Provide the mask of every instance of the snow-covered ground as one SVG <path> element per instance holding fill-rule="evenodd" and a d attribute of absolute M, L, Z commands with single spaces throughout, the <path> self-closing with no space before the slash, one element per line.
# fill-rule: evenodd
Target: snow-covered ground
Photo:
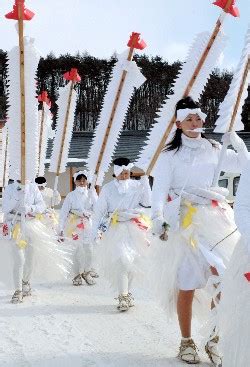
<path fill-rule="evenodd" d="M 163 311 L 141 291 L 136 295 L 136 306 L 126 313 L 119 313 L 116 309 L 112 291 L 104 280 L 99 279 L 98 284 L 92 287 L 84 285 L 80 287 L 73 287 L 68 280 L 61 284 L 41 285 L 35 285 L 33 296 L 25 299 L 24 303 L 19 305 L 10 304 L 11 291 L 1 288 L 0 293 L 0 367 L 9 367 L 108 367 L 154 367 L 183 366 L 186 365 L 176 359 L 179 341 L 178 323 L 168 324 Z M 196 323 L 194 335 L 198 345 L 201 338 L 197 334 L 199 327 Z M 206 358 L 201 351 L 203 362 L 201 366 L 210 366 Z"/>

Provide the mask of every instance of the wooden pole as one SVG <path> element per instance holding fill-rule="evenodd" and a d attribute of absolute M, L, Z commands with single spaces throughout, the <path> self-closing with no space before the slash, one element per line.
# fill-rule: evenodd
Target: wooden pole
<path fill-rule="evenodd" d="M 240 87 L 236 101 L 233 112 L 231 120 L 228 131 L 231 132 L 233 128 L 237 114 L 239 107 L 241 99 L 244 89 L 245 85 L 248 75 L 250 68 L 250 58 L 248 58 L 248 61 L 245 67 Z"/>
<path fill-rule="evenodd" d="M 217 20 L 215 27 L 206 47 L 202 55 L 192 76 L 191 77 L 189 82 L 183 94 L 182 99 L 188 96 L 200 72 L 213 45 L 217 37 L 222 25 L 221 16 Z M 150 175 L 155 164 L 161 152 L 165 145 L 167 139 L 173 127 L 176 120 L 175 114 L 173 115 L 168 126 L 167 127 L 156 150 L 146 171 L 146 175 Z M 227 12 L 233 0 L 228 0 L 226 5 L 223 11 Z"/>
<path fill-rule="evenodd" d="M 73 168 L 71 165 L 69 171 L 70 180 L 69 184 L 70 188 L 70 192 L 73 191 L 73 177 L 72 179 L 73 175 Z"/>
<path fill-rule="evenodd" d="M 25 130 L 26 126 L 25 105 L 25 65 L 24 54 L 25 56 L 24 49 L 24 41 L 23 34 L 24 36 L 23 17 L 23 11 L 22 4 L 18 2 L 18 24 L 19 44 L 20 66 L 20 82 L 21 104 L 21 182 L 23 186 L 25 184 L 26 174 L 25 158 L 26 154 L 25 149 Z"/>
<path fill-rule="evenodd" d="M 40 126 L 39 144 L 39 149 L 38 160 L 39 158 L 38 174 L 39 174 L 41 166 L 41 155 L 42 143 L 44 131 L 44 118 L 45 114 L 44 103 L 46 102 L 43 102 L 42 105 L 42 112 Z"/>
<path fill-rule="evenodd" d="M 96 167 L 95 168 L 95 182 L 97 181 L 98 175 L 102 160 L 106 147 L 108 139 L 113 122 L 118 105 L 122 91 L 126 78 L 127 74 L 127 70 L 124 70 L 121 77 L 117 91 L 113 105 L 107 128 L 106 129 L 102 145 L 99 154 Z M 127 61 L 131 61 L 133 56 L 134 48 L 130 47 L 129 53 L 127 59 Z M 99 188 L 97 186 L 97 192 L 99 192 Z"/>

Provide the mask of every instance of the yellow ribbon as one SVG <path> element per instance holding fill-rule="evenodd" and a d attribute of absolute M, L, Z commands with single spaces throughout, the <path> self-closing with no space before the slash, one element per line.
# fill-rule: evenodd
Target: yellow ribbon
<path fill-rule="evenodd" d="M 43 214 L 36 214 L 35 219 L 39 220 L 40 221 L 44 220 L 43 219 Z"/>
<path fill-rule="evenodd" d="M 119 218 L 118 213 L 119 212 L 115 211 L 112 216 L 111 219 L 112 226 L 113 225 L 117 225 L 118 221 Z"/>
<path fill-rule="evenodd" d="M 197 212 L 197 208 L 193 207 L 190 202 L 186 202 L 185 204 L 188 208 L 188 210 L 182 221 L 182 227 L 185 229 L 189 227 L 192 223 L 193 221 L 193 217 L 196 213 Z"/>
<path fill-rule="evenodd" d="M 68 227 L 66 231 L 66 235 L 67 237 L 71 237 L 76 228 L 77 220 L 78 216 L 75 214 L 71 213 L 70 215 Z"/>
<path fill-rule="evenodd" d="M 27 248 L 26 247 L 28 243 L 23 239 L 21 239 L 21 228 L 19 223 L 17 223 L 14 227 L 12 233 L 12 237 L 16 242 L 17 246 L 21 249 Z"/>
<path fill-rule="evenodd" d="M 152 226 L 152 221 L 150 217 L 145 214 L 141 214 L 140 217 L 145 224 L 146 226 L 147 224 L 148 228 L 151 228 Z"/>
<path fill-rule="evenodd" d="M 19 223 L 15 224 L 15 225 L 12 232 L 12 236 L 14 240 L 17 240 L 20 235 L 21 231 L 20 226 L 20 224 Z"/>

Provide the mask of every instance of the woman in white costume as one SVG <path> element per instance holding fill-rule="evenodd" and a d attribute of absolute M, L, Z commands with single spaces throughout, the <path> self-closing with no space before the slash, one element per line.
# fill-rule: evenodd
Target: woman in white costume
<path fill-rule="evenodd" d="M 156 241 L 159 247 L 159 256 L 156 255 L 155 272 L 156 279 L 155 286 L 159 298 L 168 312 L 173 311 L 176 306 L 182 338 L 180 347 L 179 358 L 189 364 L 195 364 L 200 362 L 196 347 L 191 334 L 192 308 L 195 290 L 205 288 L 209 277 L 216 288 L 219 282 L 219 277 L 223 272 L 229 260 L 238 236 L 231 209 L 225 199 L 226 194 L 225 189 L 211 187 L 220 154 L 221 146 L 215 142 L 207 140 L 201 133 L 203 124 L 206 116 L 191 98 L 187 97 L 178 102 L 176 108 L 176 121 L 177 129 L 172 141 L 168 144 L 160 156 L 154 174 L 154 181 L 152 197 L 152 217 L 154 225 L 153 232 L 163 240 L 168 239 L 164 247 Z M 228 149 L 222 164 L 222 170 L 228 172 L 240 172 L 248 159 L 248 153 L 244 143 L 234 132 L 223 138 L 230 141 L 237 153 L 232 150 Z M 218 335 L 213 334 L 206 344 L 205 349 L 211 361 L 218 366 L 222 363 L 217 349 Z M 217 300 L 219 296 L 217 291 Z"/>
<path fill-rule="evenodd" d="M 4 215 L 4 236 L 10 238 L 12 245 L 14 261 L 13 276 L 15 291 L 12 299 L 12 303 L 20 303 L 23 301 L 23 297 L 31 294 L 30 280 L 34 265 L 34 243 L 36 240 L 35 232 L 32 228 L 36 222 L 36 215 L 45 212 L 46 207 L 40 192 L 35 184 L 26 184 L 24 190 L 21 186 L 20 183 L 16 181 L 16 182 L 9 184 L 4 191 L 2 201 L 2 208 Z"/>
<path fill-rule="evenodd" d="M 75 173 L 73 177 L 76 186 L 75 190 L 69 193 L 66 197 L 60 211 L 59 224 L 59 228 L 61 239 L 64 240 L 64 238 L 69 239 L 69 241 L 75 241 L 76 245 L 76 249 L 74 258 L 73 271 L 74 274 L 73 285 L 77 286 L 82 284 L 84 279 L 88 285 L 94 285 L 95 281 L 93 278 L 98 276 L 92 267 L 93 265 L 93 258 L 94 254 L 93 249 L 93 244 L 91 239 L 92 215 L 93 206 L 97 199 L 97 195 L 95 191 L 96 190 L 88 189 L 88 172 L 84 170 Z"/>
<path fill-rule="evenodd" d="M 47 209 L 53 208 L 55 206 L 59 205 L 61 201 L 61 196 L 59 192 L 57 191 L 54 192 L 52 189 L 47 187 L 47 182 L 45 177 L 41 176 L 40 176 L 35 179 L 35 183 L 37 184 L 38 188 L 42 195 L 44 201 L 46 205 Z"/>
<path fill-rule="evenodd" d="M 230 263 L 225 275 L 222 285 L 223 292 L 221 302 L 219 306 L 219 320 L 221 336 L 221 344 L 223 355 L 223 367 L 244 367 L 249 366 L 250 362 L 249 354 L 250 332 L 250 162 L 249 162 L 241 177 L 237 192 L 236 202 L 234 208 L 236 224 L 241 235 L 239 242 L 236 247 Z"/>
<path fill-rule="evenodd" d="M 102 189 L 94 211 L 93 238 L 98 237 L 98 229 L 106 225 L 106 230 L 103 235 L 99 252 L 100 261 L 105 275 L 118 294 L 118 299 L 119 303 L 117 307 L 119 311 L 127 311 L 133 304 L 133 299 L 131 293 L 131 287 L 134 280 L 142 271 L 143 259 L 147 253 L 148 247 L 147 232 L 150 226 L 148 218 L 145 214 L 145 207 L 149 207 L 151 203 L 151 190 L 148 181 L 148 177 L 144 177 L 139 181 L 130 179 L 130 170 L 133 166 L 127 158 L 119 158 L 114 161 L 114 180 L 104 185 Z"/>
<path fill-rule="evenodd" d="M 35 179 L 35 182 L 42 196 L 46 206 L 46 210 L 41 217 L 41 220 L 43 223 L 45 225 L 52 229 L 52 230 L 55 235 L 57 234 L 58 224 L 58 214 L 54 209 L 55 206 L 59 205 L 61 201 L 61 197 L 60 193 L 56 190 L 57 191 L 54 191 L 50 188 L 47 187 L 47 182 L 45 177 L 40 176 Z"/>

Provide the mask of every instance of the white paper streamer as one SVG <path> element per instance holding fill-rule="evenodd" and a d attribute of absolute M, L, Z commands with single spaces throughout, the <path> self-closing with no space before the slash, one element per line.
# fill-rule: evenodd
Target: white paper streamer
<path fill-rule="evenodd" d="M 61 150 L 65 120 L 68 103 L 69 93 L 70 93 L 71 81 L 66 86 L 59 89 L 59 97 L 57 103 L 59 111 L 54 141 L 49 170 L 51 172 L 57 173 L 57 169 L 59 161 L 60 151 Z M 70 107 L 65 139 L 63 146 L 61 164 L 60 163 L 59 173 L 62 173 L 66 171 L 69 150 L 72 137 L 74 120 L 74 116 L 76 105 L 77 95 L 75 90 L 73 88 Z"/>
<path fill-rule="evenodd" d="M 44 120 L 41 139 L 41 146 L 40 150 L 38 176 L 44 176 L 45 170 L 46 155 L 48 143 L 48 140 L 53 137 L 52 122 L 52 116 L 48 106 L 44 102 Z M 38 125 L 39 137 L 38 142 L 38 146 L 40 143 L 41 120 L 42 118 L 42 110 L 39 111 Z M 38 152 L 39 150 L 39 145 L 38 147 Z"/>
<path fill-rule="evenodd" d="M 250 57 L 250 25 L 247 32 L 245 37 L 245 41 L 240 60 L 234 75 L 227 94 L 224 100 L 221 104 L 219 110 L 219 117 L 216 122 L 214 132 L 223 133 L 228 132 L 235 105 L 242 82 L 245 69 L 247 64 Z M 250 77 L 249 72 L 247 78 L 244 88 L 240 101 L 235 120 L 233 130 L 236 131 L 244 130 L 244 126 L 242 122 L 241 116 L 242 110 L 245 100 L 248 96 L 248 86 L 250 82 Z"/>
<path fill-rule="evenodd" d="M 6 125 L 3 129 L 0 129 L 0 186 L 3 187 L 4 182 L 6 187 L 8 181 L 9 175 L 9 160 L 8 153 L 7 138 L 8 134 L 7 127 Z M 6 168 L 5 165 L 5 161 L 6 163 Z M 7 153 L 6 151 L 7 148 Z M 4 171 L 5 169 L 5 173 Z"/>
<path fill-rule="evenodd" d="M 35 81 L 38 63 L 40 56 L 34 45 L 34 41 L 25 37 L 24 39 L 25 61 L 25 143 L 25 148 L 26 152 L 25 161 L 26 172 L 25 173 L 26 179 L 32 181 L 35 177 L 37 172 L 38 164 L 38 115 L 36 95 L 36 81 Z M 20 179 L 21 175 L 21 107 L 20 84 L 20 74 L 19 51 L 19 47 L 14 47 L 8 54 L 8 77 L 9 81 L 8 92 L 8 102 L 9 106 L 8 113 L 9 150 L 10 172 L 10 177 L 14 179 Z"/>
<path fill-rule="evenodd" d="M 109 168 L 111 162 L 112 156 L 117 144 L 131 99 L 135 89 L 140 87 L 146 79 L 142 74 L 140 70 L 134 61 L 127 61 L 129 49 L 118 56 L 118 61 L 113 70 L 111 79 L 109 83 L 108 88 L 103 101 L 103 106 L 94 135 L 93 141 L 90 150 L 88 157 L 87 164 L 88 169 L 93 180 L 95 170 L 108 123 L 110 118 L 113 105 L 123 71 L 127 69 L 127 74 L 115 115 L 108 139 L 107 143 L 98 174 L 96 185 L 102 185 L 104 175 Z"/>

